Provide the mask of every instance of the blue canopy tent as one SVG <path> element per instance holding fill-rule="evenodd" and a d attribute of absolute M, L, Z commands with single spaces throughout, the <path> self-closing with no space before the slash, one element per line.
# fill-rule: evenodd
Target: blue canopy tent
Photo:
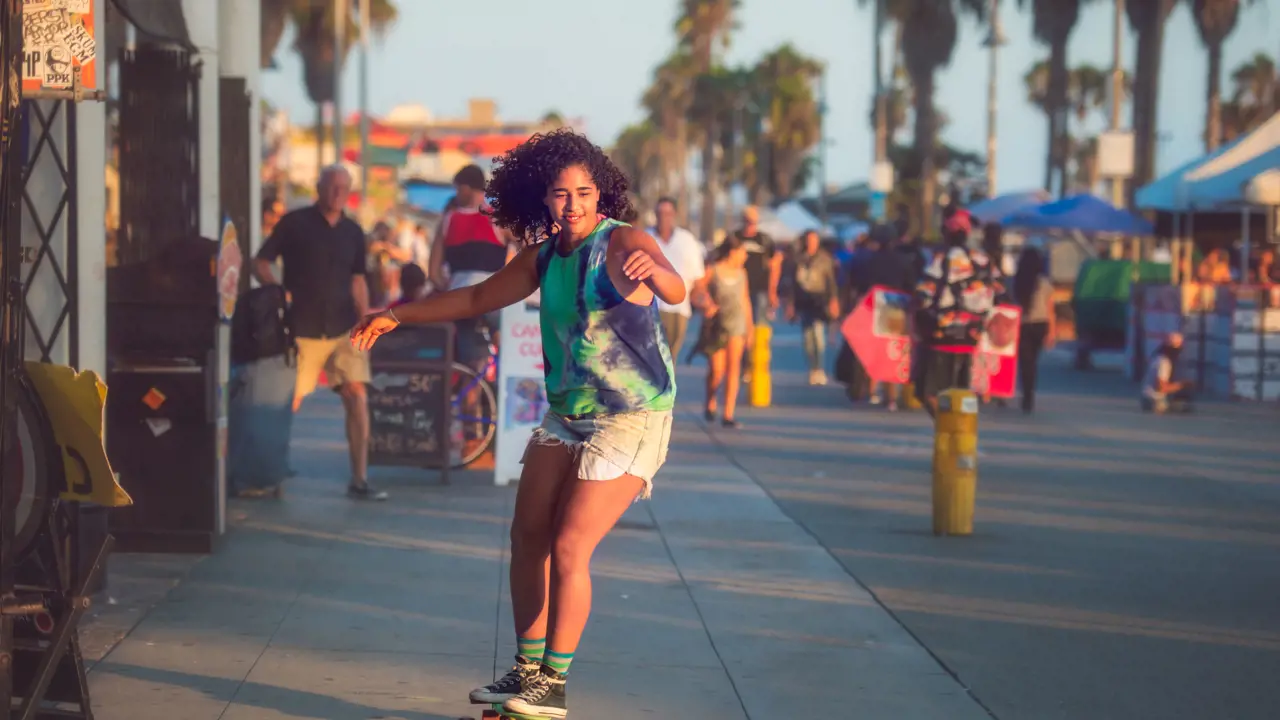
<path fill-rule="evenodd" d="M 1198 208 L 1207 208 L 1238 205 L 1246 202 L 1244 188 L 1254 178 L 1264 172 L 1280 168 L 1280 112 L 1276 112 L 1272 118 L 1222 152 L 1208 158 L 1198 167 L 1186 175 L 1183 193 L 1189 205 Z"/>
<path fill-rule="evenodd" d="M 1135 208 L 1168 212 L 1179 212 L 1185 209 L 1185 203 L 1182 199 L 1180 189 L 1186 175 L 1196 169 L 1211 156 L 1207 156 L 1194 159 L 1137 190 L 1134 197 Z M 1219 149 L 1215 155 L 1223 151 L 1225 147 Z"/>
<path fill-rule="evenodd" d="M 455 190 L 452 184 L 444 184 L 413 181 L 404 183 L 405 202 L 427 213 L 442 215 L 447 202 L 455 195 Z"/>
<path fill-rule="evenodd" d="M 971 215 L 983 224 L 994 222 L 1001 222 L 1007 217 L 1015 213 L 1038 206 L 1050 200 L 1051 196 L 1043 190 L 1035 190 L 1026 192 L 1008 193 L 976 203 L 967 208 Z"/>
<path fill-rule="evenodd" d="M 1136 236 L 1148 236 L 1154 234 L 1154 228 L 1148 221 L 1127 211 L 1121 210 L 1092 195 L 1081 194 L 1066 197 L 1060 200 L 1017 212 L 1005 218 L 1002 222 L 1006 227 L 1046 231 L 1076 232 L 1086 234 L 1102 234 Z"/>

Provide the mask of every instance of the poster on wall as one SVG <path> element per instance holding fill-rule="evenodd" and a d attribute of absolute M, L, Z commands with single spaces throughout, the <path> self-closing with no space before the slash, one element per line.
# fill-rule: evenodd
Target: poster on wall
<path fill-rule="evenodd" d="M 501 318 L 502 336 L 497 391 L 499 405 L 494 483 L 503 486 L 519 480 L 523 452 L 533 431 L 541 422 L 548 407 L 544 381 L 544 363 L 539 315 L 539 297 L 536 293 L 528 299 L 503 309 Z"/>
<path fill-rule="evenodd" d="M 79 68 L 81 87 L 88 89 L 96 88 L 96 39 L 94 33 L 94 0 L 23 0 L 23 92 L 29 94 L 43 90 L 64 90 L 72 88 L 74 71 Z"/>
<path fill-rule="evenodd" d="M 1021 320 L 1021 308 L 1011 305 L 999 305 L 993 309 L 987 321 L 986 329 L 976 349 L 971 375 L 971 388 L 974 392 L 1000 398 L 1012 398 L 1016 392 L 1017 358 Z"/>

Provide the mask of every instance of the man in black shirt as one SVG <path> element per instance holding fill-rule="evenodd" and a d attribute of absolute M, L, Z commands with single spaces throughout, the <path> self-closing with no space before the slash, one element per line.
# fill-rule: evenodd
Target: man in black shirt
<path fill-rule="evenodd" d="M 735 233 L 743 242 L 748 254 L 745 266 L 748 283 L 748 290 L 751 297 L 754 323 L 758 326 L 769 326 L 779 305 L 778 287 L 781 274 L 783 255 L 777 251 L 773 238 L 759 230 L 759 209 L 755 206 L 748 206 L 742 210 L 742 227 Z"/>
<path fill-rule="evenodd" d="M 749 205 L 742 210 L 742 227 L 734 233 L 741 239 L 748 254 L 745 267 L 754 325 L 758 327 L 770 326 L 779 305 L 778 288 L 782 272 L 783 254 L 777 251 L 773 238 L 759 230 L 759 210 L 755 205 Z M 748 338 L 742 362 L 744 382 L 750 379 L 750 348 L 755 338 Z"/>
<path fill-rule="evenodd" d="M 291 320 L 298 347 L 294 410 L 316 389 L 322 369 L 330 385 L 343 400 L 352 475 L 347 495 L 359 499 L 385 500 L 387 494 L 372 489 L 367 482 L 367 451 L 369 432 L 366 386 L 371 377 L 367 355 L 352 348 L 348 332 L 369 309 L 369 291 L 366 278 L 366 250 L 363 230 L 343 210 L 351 191 L 352 179 L 342 166 L 331 166 L 322 171 L 317 185 L 318 199 L 315 205 L 290 212 L 282 218 L 260 250 L 255 261 L 255 275 L 263 285 L 279 284 L 272 267 L 277 259 L 283 260 L 283 284 L 291 297 Z"/>

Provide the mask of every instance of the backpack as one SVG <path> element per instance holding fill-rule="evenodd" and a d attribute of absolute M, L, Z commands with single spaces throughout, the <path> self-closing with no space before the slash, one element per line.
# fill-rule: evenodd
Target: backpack
<path fill-rule="evenodd" d="M 945 250 L 940 261 L 942 276 L 935 281 L 936 285 L 929 306 L 921 311 L 917 324 L 929 344 L 936 346 L 976 346 L 984 328 L 984 322 L 992 306 L 992 296 L 986 294 L 990 286 L 992 294 L 999 289 L 994 286 L 989 267 L 975 262 L 969 250 L 961 246 L 961 250 L 971 269 L 967 276 L 956 278 L 952 276 L 953 261 L 950 249 Z M 941 305 L 943 297 L 949 293 L 953 301 L 946 308 Z"/>
<path fill-rule="evenodd" d="M 232 364 L 244 364 L 265 358 L 286 355 L 288 364 L 292 365 L 296 356 L 296 345 L 291 325 L 290 311 L 286 299 L 286 290 L 280 285 L 271 285 L 252 289 L 240 295 L 232 321 L 230 355 Z"/>

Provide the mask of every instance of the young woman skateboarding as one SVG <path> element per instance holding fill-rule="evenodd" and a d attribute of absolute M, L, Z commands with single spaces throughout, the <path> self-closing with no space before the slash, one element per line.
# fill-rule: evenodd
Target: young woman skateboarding
<path fill-rule="evenodd" d="M 515 667 L 497 682 L 470 693 L 473 703 L 500 703 L 511 713 L 557 718 L 566 716 L 565 678 L 590 612 L 592 593 L 589 563 L 595 548 L 633 501 L 649 496 L 653 477 L 666 458 L 676 389 L 671 356 L 661 330 L 655 297 L 674 305 L 686 297 L 685 285 L 651 237 L 625 223 L 635 215 L 627 196 L 628 182 L 600 148 L 570 130 L 535 136 L 499 159 L 487 188 L 495 222 L 526 242 L 526 247 L 504 269 L 478 285 L 442 293 L 367 317 L 352 331 L 352 343 L 362 351 L 399 325 L 446 322 L 492 312 L 541 290 L 540 318 L 549 411 L 526 448 L 511 529 L 510 583 L 519 652 Z"/>

